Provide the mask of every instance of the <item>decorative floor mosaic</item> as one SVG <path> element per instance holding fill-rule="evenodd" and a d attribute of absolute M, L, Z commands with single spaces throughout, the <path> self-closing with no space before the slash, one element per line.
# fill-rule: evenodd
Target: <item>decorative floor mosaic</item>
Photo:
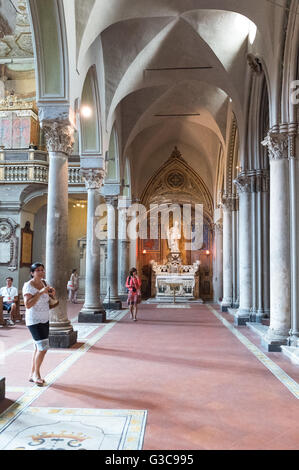
<path fill-rule="evenodd" d="M 161 309 L 161 308 L 168 309 L 189 309 L 190 307 L 190 305 L 186 304 L 159 304 L 155 307 Z"/>
<path fill-rule="evenodd" d="M 141 410 L 115 410 L 93 409 L 39 408 L 29 407 L 10 424 L 0 436 L 0 450 L 142 450 L 147 415 L 147 411 Z"/>

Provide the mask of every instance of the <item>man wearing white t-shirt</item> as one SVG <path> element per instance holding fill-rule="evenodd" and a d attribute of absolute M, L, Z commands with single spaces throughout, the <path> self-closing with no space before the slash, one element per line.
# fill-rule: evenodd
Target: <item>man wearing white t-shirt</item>
<path fill-rule="evenodd" d="M 1 288 L 0 291 L 0 295 L 3 296 L 3 310 L 8 311 L 9 314 L 10 312 L 10 319 L 7 320 L 7 322 L 10 326 L 14 325 L 13 319 L 15 315 L 16 311 L 16 302 L 15 304 L 16 299 L 15 299 L 18 295 L 18 290 L 13 285 L 13 278 L 7 276 L 6 281 L 6 286 Z"/>

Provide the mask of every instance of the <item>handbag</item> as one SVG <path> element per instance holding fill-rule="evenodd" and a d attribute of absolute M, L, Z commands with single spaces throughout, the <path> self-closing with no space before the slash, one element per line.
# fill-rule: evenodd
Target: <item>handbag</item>
<path fill-rule="evenodd" d="M 49 295 L 49 309 L 52 309 L 58 306 L 59 302 L 59 300 L 54 296 L 50 294 Z M 47 285 L 47 284 L 43 279 L 42 283 L 43 282 L 46 287 Z"/>

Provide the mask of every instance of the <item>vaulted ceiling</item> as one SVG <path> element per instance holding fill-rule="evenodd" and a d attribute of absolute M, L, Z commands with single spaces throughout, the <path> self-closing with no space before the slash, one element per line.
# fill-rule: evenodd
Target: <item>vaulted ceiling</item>
<path fill-rule="evenodd" d="M 217 161 L 221 148 L 224 154 L 229 143 L 229 125 L 233 112 L 236 117 L 241 139 L 246 126 L 246 91 L 249 67 L 247 61 L 247 54 L 257 55 L 262 61 L 270 76 L 277 73 L 276 55 L 281 39 L 284 9 L 276 6 L 269 0 L 67 0 L 63 0 L 67 25 L 70 71 L 71 97 L 73 101 L 80 95 L 87 69 L 87 63 L 96 63 L 98 72 L 101 77 L 100 97 L 102 112 L 102 131 L 109 136 L 116 121 L 118 129 L 121 160 L 130 159 L 137 194 L 140 193 L 153 172 L 168 159 L 175 144 L 179 147 L 184 157 L 198 173 L 203 174 L 212 194 L 215 186 Z M 11 0 L 16 4 L 22 4 L 25 0 Z"/>
<path fill-rule="evenodd" d="M 107 130 L 111 129 L 117 115 L 121 123 L 121 153 L 130 159 L 137 194 L 141 192 L 148 179 L 168 158 L 175 144 L 179 147 L 184 157 L 198 173 L 203 174 L 212 194 L 215 185 L 217 161 L 220 148 L 225 149 L 228 143 L 228 124 L 233 111 L 236 117 L 241 135 L 246 123 L 246 79 L 248 70 L 247 53 L 259 54 L 271 70 L 282 10 L 276 8 L 267 0 L 177 0 L 108 0 L 75 0 L 77 60 L 79 70 L 89 47 L 99 41 L 101 45 L 105 77 L 104 103 Z"/>

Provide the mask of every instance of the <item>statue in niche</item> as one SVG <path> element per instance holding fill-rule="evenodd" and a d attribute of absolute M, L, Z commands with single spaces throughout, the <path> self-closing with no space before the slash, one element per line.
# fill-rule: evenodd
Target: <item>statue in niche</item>
<path fill-rule="evenodd" d="M 181 239 L 181 232 L 180 228 L 179 223 L 178 221 L 175 221 L 174 225 L 171 229 L 167 228 L 167 233 L 168 245 L 171 253 L 177 253 L 181 250 L 179 250 L 178 240 Z"/>

